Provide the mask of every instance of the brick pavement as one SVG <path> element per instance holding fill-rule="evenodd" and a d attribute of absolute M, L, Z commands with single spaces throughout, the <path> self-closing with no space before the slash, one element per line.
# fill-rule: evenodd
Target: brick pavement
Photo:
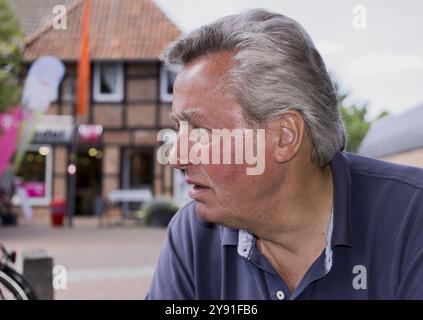
<path fill-rule="evenodd" d="M 22 223 L 17 227 L 8 228 L 0 227 L 0 241 L 10 250 L 17 250 L 18 256 L 17 269 L 21 270 L 22 261 L 18 258 L 24 250 L 44 249 L 54 258 L 54 265 L 62 265 L 66 267 L 67 273 L 67 290 L 55 290 L 55 299 L 143 299 L 148 289 L 165 235 L 165 229 L 159 228 L 149 228 L 131 225 L 99 228 L 96 220 L 87 218 L 80 218 L 75 220 L 74 228 L 52 228 L 47 221 L 41 221 L 29 223 Z"/>

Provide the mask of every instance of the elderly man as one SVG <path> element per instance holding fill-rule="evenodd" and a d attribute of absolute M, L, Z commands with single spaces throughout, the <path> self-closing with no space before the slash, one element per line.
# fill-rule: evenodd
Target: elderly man
<path fill-rule="evenodd" d="M 195 200 L 183 207 L 171 222 L 147 299 L 423 299 L 423 170 L 384 162 L 343 152 L 346 134 L 337 104 L 336 95 L 322 59 L 305 30 L 295 21 L 285 16 L 264 10 L 252 10 L 241 14 L 225 17 L 185 35 L 169 46 L 163 56 L 166 63 L 179 63 L 183 66 L 175 81 L 172 117 L 179 123 L 187 120 L 190 130 L 201 128 L 206 130 L 246 128 L 265 130 L 264 171 L 257 175 L 246 175 L 247 164 L 208 163 L 181 161 L 177 142 L 172 152 L 174 167 L 184 171 L 186 181 L 194 186 L 189 195 Z"/>

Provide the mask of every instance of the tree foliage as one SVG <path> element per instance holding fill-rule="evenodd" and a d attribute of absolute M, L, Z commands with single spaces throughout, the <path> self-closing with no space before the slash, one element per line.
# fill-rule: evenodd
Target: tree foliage
<path fill-rule="evenodd" d="M 340 109 L 347 132 L 347 141 L 346 150 L 350 152 L 357 152 L 358 149 L 361 143 L 371 126 L 374 121 L 379 119 L 389 114 L 386 110 L 382 112 L 374 119 L 368 119 L 367 115 L 368 111 L 368 104 L 359 105 L 352 103 L 354 104 L 347 104 L 348 93 L 340 93 L 339 85 L 335 83 L 335 87 L 338 94 L 338 105 Z"/>
<path fill-rule="evenodd" d="M 6 0 L 0 0 L 0 112 L 4 111 L 9 107 L 14 105 L 20 102 L 21 92 L 18 82 L 17 77 L 22 58 L 22 51 L 23 35 L 19 27 L 18 21 L 10 9 Z"/>

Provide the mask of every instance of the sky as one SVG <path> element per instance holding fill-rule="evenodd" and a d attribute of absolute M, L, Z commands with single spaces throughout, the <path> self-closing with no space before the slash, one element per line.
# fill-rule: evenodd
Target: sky
<path fill-rule="evenodd" d="M 376 117 L 384 109 L 394 115 L 423 104 L 423 1 L 417 0 L 400 1 L 396 0 L 362 0 L 358 1 L 348 0 L 259 0 L 216 0 L 212 1 L 196 0 L 153 0 L 184 33 L 228 14 L 234 14 L 250 8 L 265 8 L 288 16 L 300 22 L 309 33 L 326 63 L 327 69 L 339 84 L 343 92 L 349 92 L 347 103 L 368 104 L 369 119 Z"/>

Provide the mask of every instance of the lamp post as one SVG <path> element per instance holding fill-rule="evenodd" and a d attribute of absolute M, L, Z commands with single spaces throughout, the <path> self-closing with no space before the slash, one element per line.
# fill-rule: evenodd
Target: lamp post
<path fill-rule="evenodd" d="M 68 197 L 67 206 L 68 226 L 71 227 L 73 226 L 73 219 L 75 211 L 76 205 L 76 188 L 77 170 L 78 148 L 78 118 L 76 112 L 76 104 L 74 103 L 73 117 L 73 121 L 72 136 L 70 150 L 68 160 L 68 166 L 67 170 L 68 174 Z"/>

